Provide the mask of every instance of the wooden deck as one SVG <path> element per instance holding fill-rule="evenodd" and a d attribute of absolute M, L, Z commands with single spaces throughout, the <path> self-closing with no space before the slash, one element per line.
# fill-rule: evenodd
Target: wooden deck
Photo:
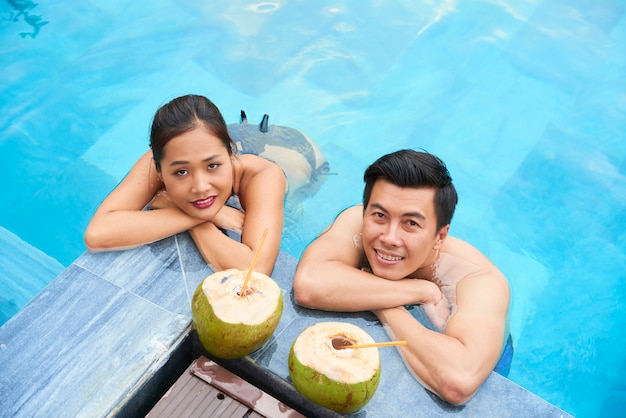
<path fill-rule="evenodd" d="M 200 357 L 191 364 L 174 384 L 152 409 L 146 417 L 151 418 L 165 418 L 178 417 L 183 418 L 206 417 L 217 417 L 264 418 L 285 417 L 294 418 L 303 417 L 299 413 L 230 372 L 205 357 Z"/>

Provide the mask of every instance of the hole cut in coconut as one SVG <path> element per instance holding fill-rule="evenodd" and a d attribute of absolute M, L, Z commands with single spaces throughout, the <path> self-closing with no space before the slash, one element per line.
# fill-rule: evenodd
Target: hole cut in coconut
<path fill-rule="evenodd" d="M 348 348 L 350 348 L 349 346 L 355 345 L 356 342 L 344 336 L 338 336 L 333 338 L 331 342 L 334 349 L 336 350 L 340 350 Z"/>
<path fill-rule="evenodd" d="M 245 289 L 242 295 L 241 290 L 241 286 L 237 286 L 236 291 L 236 295 L 240 297 L 245 297 L 255 292 L 255 290 L 249 286 L 245 288 Z"/>

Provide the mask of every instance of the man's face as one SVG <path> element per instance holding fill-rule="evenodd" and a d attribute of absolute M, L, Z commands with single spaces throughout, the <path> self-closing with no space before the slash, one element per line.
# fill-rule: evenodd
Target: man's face
<path fill-rule="evenodd" d="M 402 188 L 380 178 L 374 184 L 368 205 L 364 212 L 362 239 L 365 253 L 374 274 L 389 280 L 399 280 L 415 273 L 420 268 L 432 264 L 438 249 L 447 235 L 448 225 L 437 232 L 437 222 L 434 205 L 435 188 Z"/>

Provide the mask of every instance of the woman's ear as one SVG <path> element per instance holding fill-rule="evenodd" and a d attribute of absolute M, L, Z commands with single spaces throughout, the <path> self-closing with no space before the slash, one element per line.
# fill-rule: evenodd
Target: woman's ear
<path fill-rule="evenodd" d="M 161 171 L 157 168 L 157 166 L 156 161 L 152 158 L 151 160 L 150 158 L 149 175 L 149 179 L 152 184 L 153 178 L 154 178 L 152 173 L 154 172 L 155 173 L 158 180 L 161 184 L 163 184 L 163 180 Z"/>

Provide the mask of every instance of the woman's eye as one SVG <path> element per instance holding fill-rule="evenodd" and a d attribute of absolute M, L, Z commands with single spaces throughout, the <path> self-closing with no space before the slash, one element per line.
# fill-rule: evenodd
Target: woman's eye
<path fill-rule="evenodd" d="M 174 174 L 177 176 L 183 176 L 189 173 L 187 172 L 189 171 L 182 169 L 177 171 Z"/>
<path fill-rule="evenodd" d="M 208 169 L 212 170 L 217 168 L 221 165 L 217 163 L 212 163 L 208 165 Z"/>

